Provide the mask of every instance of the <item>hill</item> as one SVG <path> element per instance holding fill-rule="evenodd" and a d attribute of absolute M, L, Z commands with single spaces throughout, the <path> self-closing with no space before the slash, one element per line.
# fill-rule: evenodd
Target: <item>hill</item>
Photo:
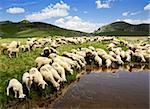
<path fill-rule="evenodd" d="M 150 24 L 145 24 L 133 25 L 122 21 L 120 22 L 115 22 L 105 26 L 100 27 L 97 31 L 94 32 L 94 35 L 113 35 L 128 36 L 145 36 L 150 35 L 149 30 Z"/>
<path fill-rule="evenodd" d="M 78 31 L 70 30 L 58 27 L 50 24 L 39 22 L 30 22 L 26 20 L 24 20 L 20 22 L 16 22 L 6 21 L 0 22 L 0 37 L 5 38 L 19 38 L 32 37 L 36 37 L 53 36 L 64 36 L 68 37 L 71 36 L 80 36 L 87 35 L 87 33 L 82 32 Z"/>

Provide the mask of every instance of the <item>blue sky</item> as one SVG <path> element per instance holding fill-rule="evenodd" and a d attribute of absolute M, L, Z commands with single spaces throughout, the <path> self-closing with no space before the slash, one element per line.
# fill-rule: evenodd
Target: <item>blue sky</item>
<path fill-rule="evenodd" d="M 70 29 L 83 31 L 90 32 L 94 31 L 95 30 L 99 27 L 106 24 L 116 21 L 125 21 L 129 23 L 135 24 L 144 23 L 150 23 L 149 13 L 150 11 L 150 2 L 147 0 L 0 0 L 0 21 L 4 21 L 8 20 L 13 21 L 19 21 L 25 19 L 32 21 L 37 21 L 49 23 L 62 27 Z"/>

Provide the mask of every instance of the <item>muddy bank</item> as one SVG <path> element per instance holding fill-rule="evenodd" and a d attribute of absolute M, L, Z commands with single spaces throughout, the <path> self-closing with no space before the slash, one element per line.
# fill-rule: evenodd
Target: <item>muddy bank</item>
<path fill-rule="evenodd" d="M 148 76 L 149 72 L 147 71 L 149 66 L 147 65 L 138 64 L 136 65 L 127 65 L 117 68 L 111 68 L 107 69 L 104 67 L 99 68 L 94 66 L 86 66 L 86 68 L 81 71 L 80 72 L 77 76 L 76 80 L 72 84 L 68 83 L 63 86 L 59 92 L 54 92 L 54 94 L 51 94 L 47 96 L 42 96 L 35 99 L 34 100 L 29 98 L 23 101 L 15 100 L 10 103 L 7 104 L 7 108 L 12 109 L 41 109 L 58 108 L 58 109 L 63 107 L 64 109 L 69 108 L 101 108 L 99 107 L 108 108 L 117 108 L 114 106 L 125 107 L 129 107 L 133 108 L 135 106 L 143 108 L 143 107 L 148 105 L 146 101 L 147 101 L 148 93 Z M 137 102 L 136 99 L 141 99 L 141 101 Z M 128 100 L 134 101 L 136 102 L 131 102 Z M 145 102 L 144 100 L 143 98 L 145 98 Z"/>

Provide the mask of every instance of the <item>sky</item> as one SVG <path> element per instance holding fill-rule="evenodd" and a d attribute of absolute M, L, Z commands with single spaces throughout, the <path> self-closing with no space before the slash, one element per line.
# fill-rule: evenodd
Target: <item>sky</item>
<path fill-rule="evenodd" d="M 55 25 L 61 27 L 69 29 L 82 31 L 87 32 L 92 32 L 96 30 L 100 27 L 107 24 L 118 21 L 124 21 L 132 24 L 149 23 L 150 23 L 150 1 L 148 0 L 0 0 L 0 21 L 4 21 L 9 20 L 9 21 L 18 22 L 22 20 L 28 20 L 32 22 L 43 22 Z"/>

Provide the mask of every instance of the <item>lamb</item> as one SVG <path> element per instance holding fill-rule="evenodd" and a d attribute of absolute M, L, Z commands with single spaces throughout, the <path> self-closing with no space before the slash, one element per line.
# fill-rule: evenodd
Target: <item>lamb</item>
<path fill-rule="evenodd" d="M 26 96 L 27 95 L 23 94 L 23 88 L 22 84 L 16 79 L 14 78 L 10 80 L 9 83 L 8 87 L 7 88 L 7 96 L 9 96 L 9 89 L 12 88 L 13 88 L 13 90 L 15 94 L 15 98 L 17 98 L 17 92 L 19 92 L 19 98 L 25 98 Z"/>
<path fill-rule="evenodd" d="M 40 72 L 45 79 L 45 80 L 50 81 L 53 85 L 55 87 L 59 90 L 60 84 L 56 82 L 53 76 L 52 71 L 51 73 L 47 66 L 43 66 L 40 68 Z"/>
<path fill-rule="evenodd" d="M 32 76 L 27 72 L 25 72 L 22 77 L 22 83 L 25 83 L 26 86 L 29 92 L 30 92 L 30 89 L 33 82 L 32 80 L 33 80 Z"/>
<path fill-rule="evenodd" d="M 39 71 L 38 72 L 37 68 L 33 68 L 35 67 L 31 68 L 29 71 L 29 74 L 33 77 L 33 81 L 38 84 L 38 86 L 42 85 L 42 89 L 45 89 L 45 86 L 48 85 L 43 79 L 43 77 Z"/>
<path fill-rule="evenodd" d="M 43 65 L 51 63 L 50 64 L 52 63 L 52 60 L 46 57 L 38 57 L 35 59 L 35 63 L 37 63 L 38 67 L 36 68 L 39 68 Z"/>

